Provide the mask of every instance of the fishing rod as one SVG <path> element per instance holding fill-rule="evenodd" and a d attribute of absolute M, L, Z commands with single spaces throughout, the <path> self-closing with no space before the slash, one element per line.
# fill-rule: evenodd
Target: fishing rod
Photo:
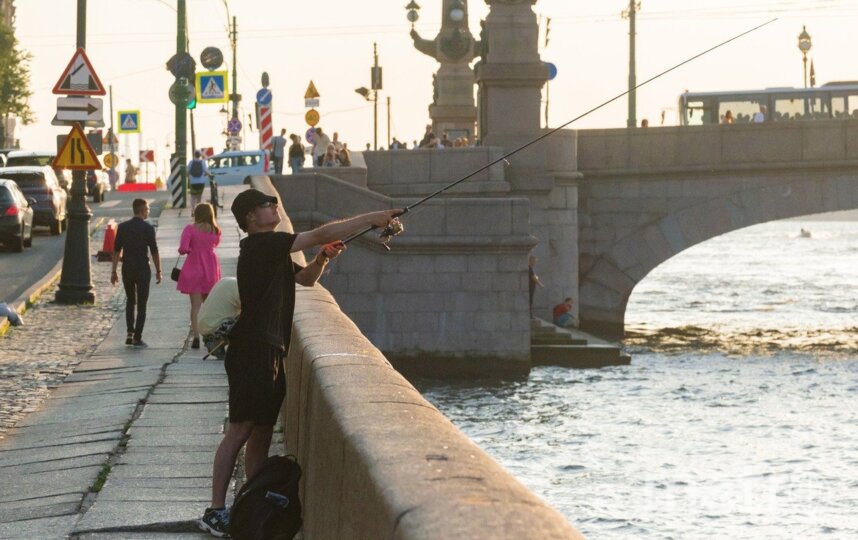
<path fill-rule="evenodd" d="M 403 208 L 403 210 L 395 215 L 395 218 L 405 215 L 413 209 L 478 174 L 501 162 L 508 162 L 508 158 L 537 143 L 596 111 L 661 77 L 727 44 L 764 27 L 778 20 L 778 17 L 742 32 L 683 61 L 661 72 L 656 75 L 594 107 L 561 125 L 548 131 L 519 147 L 479 168 L 444 187 Z M 395 236 L 403 232 L 405 227 L 396 219 L 383 229 L 380 237 L 382 245 L 389 251 L 388 243 Z M 378 228 L 375 226 L 371 226 L 346 238 L 342 244 L 346 244 Z"/>

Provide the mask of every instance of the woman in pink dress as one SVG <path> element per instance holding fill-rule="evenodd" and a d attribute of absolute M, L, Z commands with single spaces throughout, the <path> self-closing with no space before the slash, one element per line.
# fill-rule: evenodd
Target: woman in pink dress
<path fill-rule="evenodd" d="M 191 309 L 190 316 L 193 336 L 192 349 L 199 349 L 200 345 L 198 325 L 198 316 L 201 305 L 213 287 L 221 279 L 221 269 L 217 256 L 214 251 L 215 247 L 219 245 L 221 233 L 214 216 L 213 207 L 207 203 L 200 203 L 194 209 L 194 223 L 186 226 L 182 233 L 179 249 L 179 254 L 186 254 L 187 258 L 182 266 L 177 288 L 181 293 L 190 295 Z"/>

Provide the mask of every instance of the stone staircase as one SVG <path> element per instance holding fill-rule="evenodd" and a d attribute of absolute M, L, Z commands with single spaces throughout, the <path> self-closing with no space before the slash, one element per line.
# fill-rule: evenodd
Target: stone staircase
<path fill-rule="evenodd" d="M 619 345 L 605 341 L 579 330 L 562 328 L 538 318 L 531 318 L 531 362 L 532 366 L 543 365 L 554 365 L 580 369 L 587 368 L 597 368 L 620 365 L 630 365 L 631 357 L 623 353 Z"/>

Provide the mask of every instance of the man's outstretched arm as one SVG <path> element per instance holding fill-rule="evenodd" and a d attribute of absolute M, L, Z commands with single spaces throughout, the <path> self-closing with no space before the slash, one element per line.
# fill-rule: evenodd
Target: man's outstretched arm
<path fill-rule="evenodd" d="M 364 214 L 344 220 L 328 223 L 310 231 L 298 233 L 290 251 L 295 252 L 343 239 L 353 234 L 372 226 L 381 228 L 385 227 L 398 215 L 402 214 L 402 209 L 392 209 Z"/>

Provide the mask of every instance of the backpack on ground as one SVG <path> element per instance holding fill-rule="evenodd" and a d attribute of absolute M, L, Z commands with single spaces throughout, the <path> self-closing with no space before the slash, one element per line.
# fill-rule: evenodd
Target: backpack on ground
<path fill-rule="evenodd" d="M 271 456 L 257 474 L 246 482 L 239 491 L 232 507 L 230 519 L 230 534 L 234 540 L 292 540 L 302 526 L 301 507 L 299 496 L 299 482 L 302 472 L 294 456 Z"/>
<path fill-rule="evenodd" d="M 189 172 L 191 176 L 196 177 L 201 177 L 203 174 L 203 167 L 202 160 L 194 159 L 193 158 L 190 168 Z"/>

